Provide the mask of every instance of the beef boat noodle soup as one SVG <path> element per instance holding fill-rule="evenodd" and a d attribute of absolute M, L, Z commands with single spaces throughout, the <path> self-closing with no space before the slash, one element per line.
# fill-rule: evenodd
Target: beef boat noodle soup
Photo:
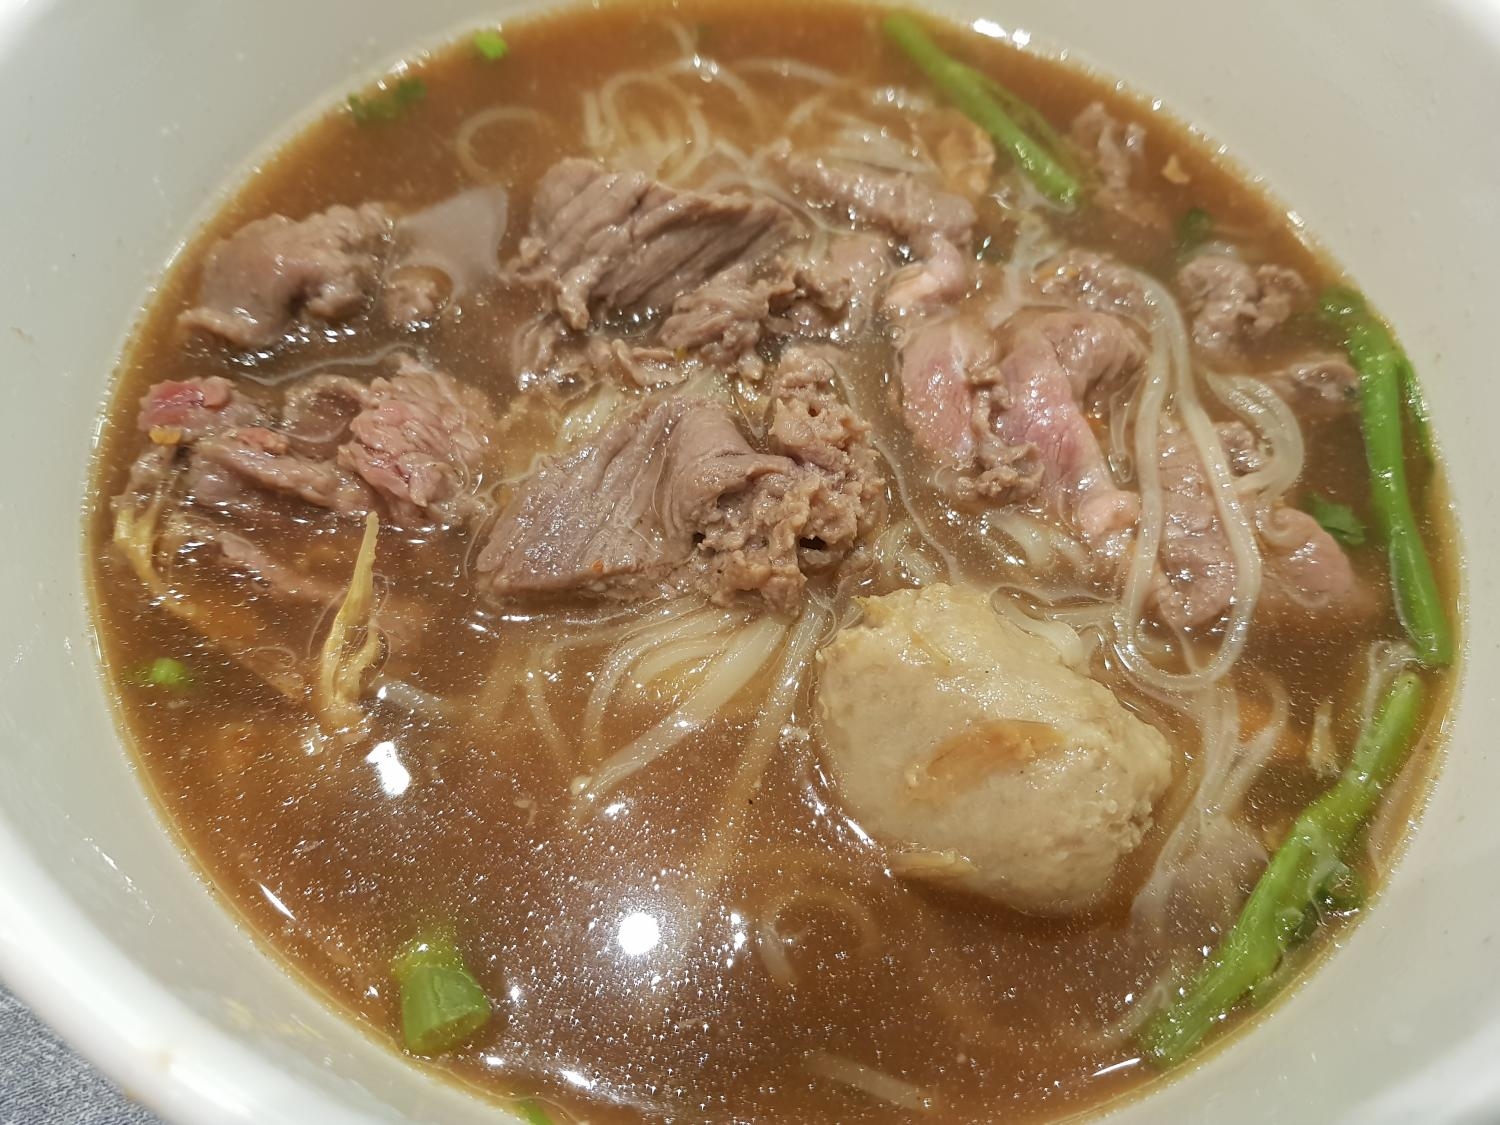
<path fill-rule="evenodd" d="M 277 953 L 383 1036 L 537 1120 L 1048 1120 L 1137 1089 L 1261 1007 L 1359 915 L 1388 868 L 1430 767 L 1449 689 L 1456 588 L 1442 485 L 1413 369 L 1385 327 L 1277 208 L 1175 122 L 1093 77 L 996 39 L 855 5 L 724 4 L 578 11 L 477 33 L 351 97 L 269 159 L 188 245 L 144 311 L 103 429 L 89 547 L 105 661 L 145 777 L 212 882 Z"/>

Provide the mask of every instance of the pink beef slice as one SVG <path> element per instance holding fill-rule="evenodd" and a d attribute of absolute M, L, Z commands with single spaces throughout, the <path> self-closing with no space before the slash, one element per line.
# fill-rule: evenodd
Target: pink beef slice
<path fill-rule="evenodd" d="M 485 395 L 403 354 L 390 378 L 378 377 L 366 383 L 333 373 L 306 376 L 288 389 L 280 414 L 257 405 L 220 378 L 158 384 L 144 397 L 139 427 L 186 457 L 189 492 L 196 504 L 228 512 L 249 510 L 272 493 L 340 513 L 361 514 L 377 506 L 391 522 L 404 526 L 461 524 L 480 510 L 476 488 L 494 419 Z"/>
<path fill-rule="evenodd" d="M 1259 530 L 1264 562 L 1263 585 L 1260 608 L 1273 622 L 1285 621 L 1297 627 L 1310 619 L 1331 622 L 1365 620 L 1378 609 L 1376 596 L 1358 576 L 1342 547 L 1308 514 L 1292 507 L 1275 507 L 1260 522 Z"/>
<path fill-rule="evenodd" d="M 533 202 L 530 226 L 512 270 L 520 280 L 545 286 L 565 324 L 578 331 L 618 315 L 643 316 L 670 310 L 676 300 L 732 265 L 760 262 L 790 238 L 796 229 L 794 216 L 774 200 L 754 195 L 705 193 L 674 189 L 637 172 L 617 172 L 585 158 L 567 158 L 554 165 L 541 179 Z"/>
<path fill-rule="evenodd" d="M 1156 611 L 1163 621 L 1179 630 L 1205 627 L 1218 620 L 1231 605 L 1236 575 L 1234 560 L 1204 467 L 1185 430 L 1169 415 L 1160 434 L 1159 479 L 1162 487 L 1165 518 L 1154 597 Z M 1374 598 L 1337 542 L 1307 513 L 1277 504 L 1258 521 L 1257 536 L 1263 563 L 1258 619 L 1271 621 L 1360 619 L 1374 610 Z M 1259 466 L 1252 436 L 1241 423 L 1227 423 L 1215 429 L 1233 474 L 1241 475 Z"/>
<path fill-rule="evenodd" d="M 355 208 L 337 205 L 297 222 L 279 213 L 248 223 L 235 234 L 216 243 L 206 256 L 196 305 L 178 318 L 183 326 L 216 336 L 241 349 L 263 349 L 276 345 L 299 323 L 342 321 L 362 311 L 379 288 L 383 264 L 391 244 L 392 216 L 378 204 L 365 204 Z"/>
<path fill-rule="evenodd" d="M 355 473 L 384 500 L 394 520 L 400 524 L 435 523 L 446 525 L 462 524 L 479 509 L 476 488 L 495 420 L 484 394 L 408 356 L 402 356 L 392 378 L 374 378 L 362 394 L 362 408 L 349 422 L 349 440 L 338 448 L 337 464 Z"/>
<path fill-rule="evenodd" d="M 1134 494 L 1115 486 L 1082 404 L 1098 385 L 1134 375 L 1145 355 L 1136 333 L 1116 317 L 1095 313 L 1030 310 L 1010 318 L 997 333 L 976 317 L 962 316 L 922 327 L 908 342 L 901 355 L 902 413 L 918 447 L 958 474 L 953 490 L 963 499 L 1016 503 L 1038 496 L 1070 522 L 1096 547 L 1111 549 L 1134 522 L 1139 506 Z"/>
<path fill-rule="evenodd" d="M 1158 556 L 1159 571 L 1154 590 L 1157 613 L 1166 623 L 1180 630 L 1212 623 L 1230 606 L 1236 577 L 1234 559 L 1215 504 L 1208 475 L 1186 431 L 1169 415 L 1160 429 L 1158 472 L 1163 498 L 1164 525 Z"/>
<path fill-rule="evenodd" d="M 193 441 L 228 427 L 255 424 L 263 420 L 264 414 L 260 407 L 234 388 L 229 379 L 219 376 L 179 381 L 166 381 L 153 385 L 142 399 L 137 427 L 160 444 L 169 445 Z"/>
<path fill-rule="evenodd" d="M 1248 344 L 1264 338 L 1284 325 L 1308 290 L 1296 270 L 1269 264 L 1253 266 L 1236 257 L 1220 253 L 1202 253 L 1185 264 L 1178 272 L 1177 283 L 1191 320 L 1193 340 L 1209 356 L 1233 358 Z"/>

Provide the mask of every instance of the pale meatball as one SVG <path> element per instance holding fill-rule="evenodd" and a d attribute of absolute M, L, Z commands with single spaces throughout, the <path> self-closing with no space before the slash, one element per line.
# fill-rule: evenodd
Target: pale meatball
<path fill-rule="evenodd" d="M 979 591 L 940 585 L 867 599 L 862 621 L 844 630 L 822 651 L 817 700 L 823 750 L 847 810 L 866 831 L 891 851 L 893 871 L 982 893 L 1021 911 L 1058 915 L 1087 908 L 1104 894 L 1121 859 L 1140 844 L 1172 773 L 1172 752 L 1161 732 L 1126 710 L 1108 688 L 1067 664 L 1053 645 L 1007 621 Z"/>

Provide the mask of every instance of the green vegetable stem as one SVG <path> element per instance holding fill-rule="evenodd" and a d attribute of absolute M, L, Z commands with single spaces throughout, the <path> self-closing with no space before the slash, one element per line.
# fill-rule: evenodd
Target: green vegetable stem
<path fill-rule="evenodd" d="M 1416 404 L 1424 413 L 1412 413 L 1414 427 L 1420 440 L 1426 426 L 1425 411 L 1410 362 L 1395 342 L 1386 326 L 1368 310 L 1360 294 L 1335 288 L 1323 296 L 1322 314 L 1343 332 L 1348 352 L 1360 376 L 1362 429 L 1371 476 L 1371 502 L 1380 531 L 1388 547 L 1392 582 L 1400 618 L 1423 664 L 1433 668 L 1451 663 L 1455 641 L 1413 509 L 1406 472 L 1402 422 L 1402 400 Z"/>
<path fill-rule="evenodd" d="M 491 1003 L 465 964 L 451 933 L 438 929 L 413 938 L 392 961 L 391 970 L 399 985 L 402 1030 L 406 1048 L 419 1056 L 440 1054 L 460 1047 L 488 1023 L 492 1014 Z"/>
<path fill-rule="evenodd" d="M 896 12 L 885 18 L 884 32 L 926 75 L 958 109 L 982 127 L 1001 146 L 1047 198 L 1064 207 L 1075 207 L 1082 194 L 1080 182 L 1067 168 L 1059 156 L 1020 123 L 1030 122 L 1034 131 L 1049 140 L 1057 136 L 1034 109 L 999 84 L 946 54 L 931 38 L 912 15 Z M 1037 129 L 1039 120 L 1046 128 Z"/>
<path fill-rule="evenodd" d="M 1421 677 L 1410 671 L 1398 674 L 1357 743 L 1349 763 L 1336 783 L 1303 811 L 1259 879 L 1237 921 L 1198 974 L 1141 1031 L 1138 1043 L 1155 1064 L 1166 1067 L 1181 1062 L 1240 1000 L 1274 984 L 1274 974 L 1311 912 L 1326 902 L 1350 901 L 1354 893 L 1346 859 L 1381 795 L 1404 761 L 1426 698 Z"/>

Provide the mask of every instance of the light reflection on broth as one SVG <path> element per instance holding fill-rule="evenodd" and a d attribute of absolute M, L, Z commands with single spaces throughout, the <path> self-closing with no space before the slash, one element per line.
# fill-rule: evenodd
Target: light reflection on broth
<path fill-rule="evenodd" d="M 1220 938 L 1298 812 L 1327 787 L 1390 679 L 1412 660 L 1375 536 L 1347 550 L 1348 604 L 1326 613 L 1275 538 L 1311 493 L 1369 516 L 1359 413 L 1303 365 L 1341 358 L 1312 297 L 1337 277 L 1274 206 L 1173 122 L 1094 78 L 983 36 L 943 31 L 944 45 L 1002 80 L 1060 131 L 1100 113 L 1119 144 L 1082 151 L 1093 201 L 1070 214 L 1053 208 L 887 43 L 870 9 L 839 4 L 693 4 L 574 11 L 505 28 L 506 54 L 492 61 L 465 42 L 413 65 L 423 94 L 362 124 L 335 110 L 273 156 L 188 246 L 144 311 L 103 430 L 89 546 L 105 660 L 144 773 L 190 851 L 238 912 L 309 981 L 395 1043 L 403 1029 L 392 960 L 423 927 L 449 927 L 494 1016 L 438 1063 L 491 1095 L 539 1098 L 556 1120 L 1048 1121 L 1140 1088 L 1155 1074 L 1134 1038 L 1161 999 Z M 746 351 L 656 347 L 662 310 L 621 307 L 535 351 L 563 315 L 547 286 L 489 274 L 442 223 L 503 201 L 498 263 L 520 262 L 549 168 L 577 155 L 698 193 L 754 194 L 795 231 L 751 271 L 767 326 Z M 669 596 L 602 549 L 589 581 L 528 592 L 485 548 L 556 454 L 656 424 L 651 404 L 691 402 L 749 436 L 747 482 L 786 477 L 857 499 L 858 514 L 793 536 L 764 573 L 724 543 L 728 491 L 680 548 Z M 437 302 L 429 324 L 393 325 L 385 293 L 318 316 L 337 294 L 305 292 L 290 307 L 290 339 L 236 347 L 182 328 L 216 244 L 252 220 L 370 202 L 407 217 L 403 299 Z M 1104 856 L 1105 882 L 1037 907 L 1029 862 L 967 842 L 1052 815 L 1021 802 L 954 816 L 955 802 L 1066 765 L 1056 793 L 1143 793 L 1145 816 L 1105 809 L 1077 850 L 1114 831 L 1144 837 Z M 1096 481 L 1035 482 L 1005 427 L 1057 385 L 1004 366 L 1028 347 L 1069 363 L 1059 315 L 1087 305 L 1128 352 L 1069 401 L 1105 464 Z M 940 311 L 926 306 L 944 250 L 924 232 L 893 234 L 857 207 L 822 206 L 797 158 L 865 165 L 968 201 L 973 228 Z M 1220 253 L 1303 279 L 1287 316 L 1215 360 L 1178 270 Z M 950 459 L 912 419 L 918 390 L 902 368 L 935 330 L 972 332 L 966 347 L 1010 349 L 962 369 L 963 411 L 987 411 L 977 451 Z M 868 742 L 937 739 L 900 784 L 861 787 L 837 745 L 838 708 L 817 691 L 840 667 L 892 716 Z M 226 377 L 244 414 L 229 442 L 190 410 L 143 434 L 135 415 L 153 386 Z M 1439 471 L 1408 450 L 1420 522 L 1451 612 L 1456 580 Z M 847 250 L 837 283 L 879 266 L 870 288 L 818 304 L 810 270 L 777 281 L 764 261 Z M 1059 294 L 1080 275 L 1061 254 L 1108 255 L 1144 302 Z M 1098 746 L 1035 709 L 1082 681 L 1109 737 Z M 853 419 L 811 479 L 789 434 L 847 409 Z M 692 463 L 675 414 L 639 471 L 665 481 Z M 1173 440 L 1215 505 L 1198 524 L 1169 485 Z M 664 483 L 631 550 L 674 550 Z M 290 456 L 316 480 L 273 491 L 243 466 Z M 975 660 L 964 613 L 1034 660 Z M 1358 908 L 1333 911 L 1289 960 L 1305 967 Z M 914 625 L 900 678 L 877 640 L 909 611 Z M 433 465 L 423 444 L 473 424 L 484 440 Z M 1400 835 L 1385 828 L 1355 867 L 1378 884 Z M 979 598 L 980 611 L 921 617 L 948 583 Z M 1434 749 L 1429 737 L 1387 807 L 1409 809 Z M 1183 248 L 1178 220 L 1193 207 L 1213 216 L 1208 245 Z M 1200 571 L 1182 530 L 1228 544 Z M 434 371 L 452 377 L 455 399 L 412 398 Z M 907 800 L 923 809 L 909 840 L 890 836 Z M 428 212 L 461 191 L 495 183 L 509 190 Z M 1195 600 L 1212 581 L 1228 592 L 1200 621 Z M 1437 671 L 1428 728 L 1441 720 L 1448 678 Z M 361 570 L 363 509 L 381 515 Z M 1129 510 L 1068 508 L 1076 492 Z M 874 242 L 845 241 L 851 209 Z M 1116 199 L 1108 160 L 1132 170 Z M 962 680 L 987 701 L 941 696 Z M 181 672 L 142 675 L 166 656 Z"/>

